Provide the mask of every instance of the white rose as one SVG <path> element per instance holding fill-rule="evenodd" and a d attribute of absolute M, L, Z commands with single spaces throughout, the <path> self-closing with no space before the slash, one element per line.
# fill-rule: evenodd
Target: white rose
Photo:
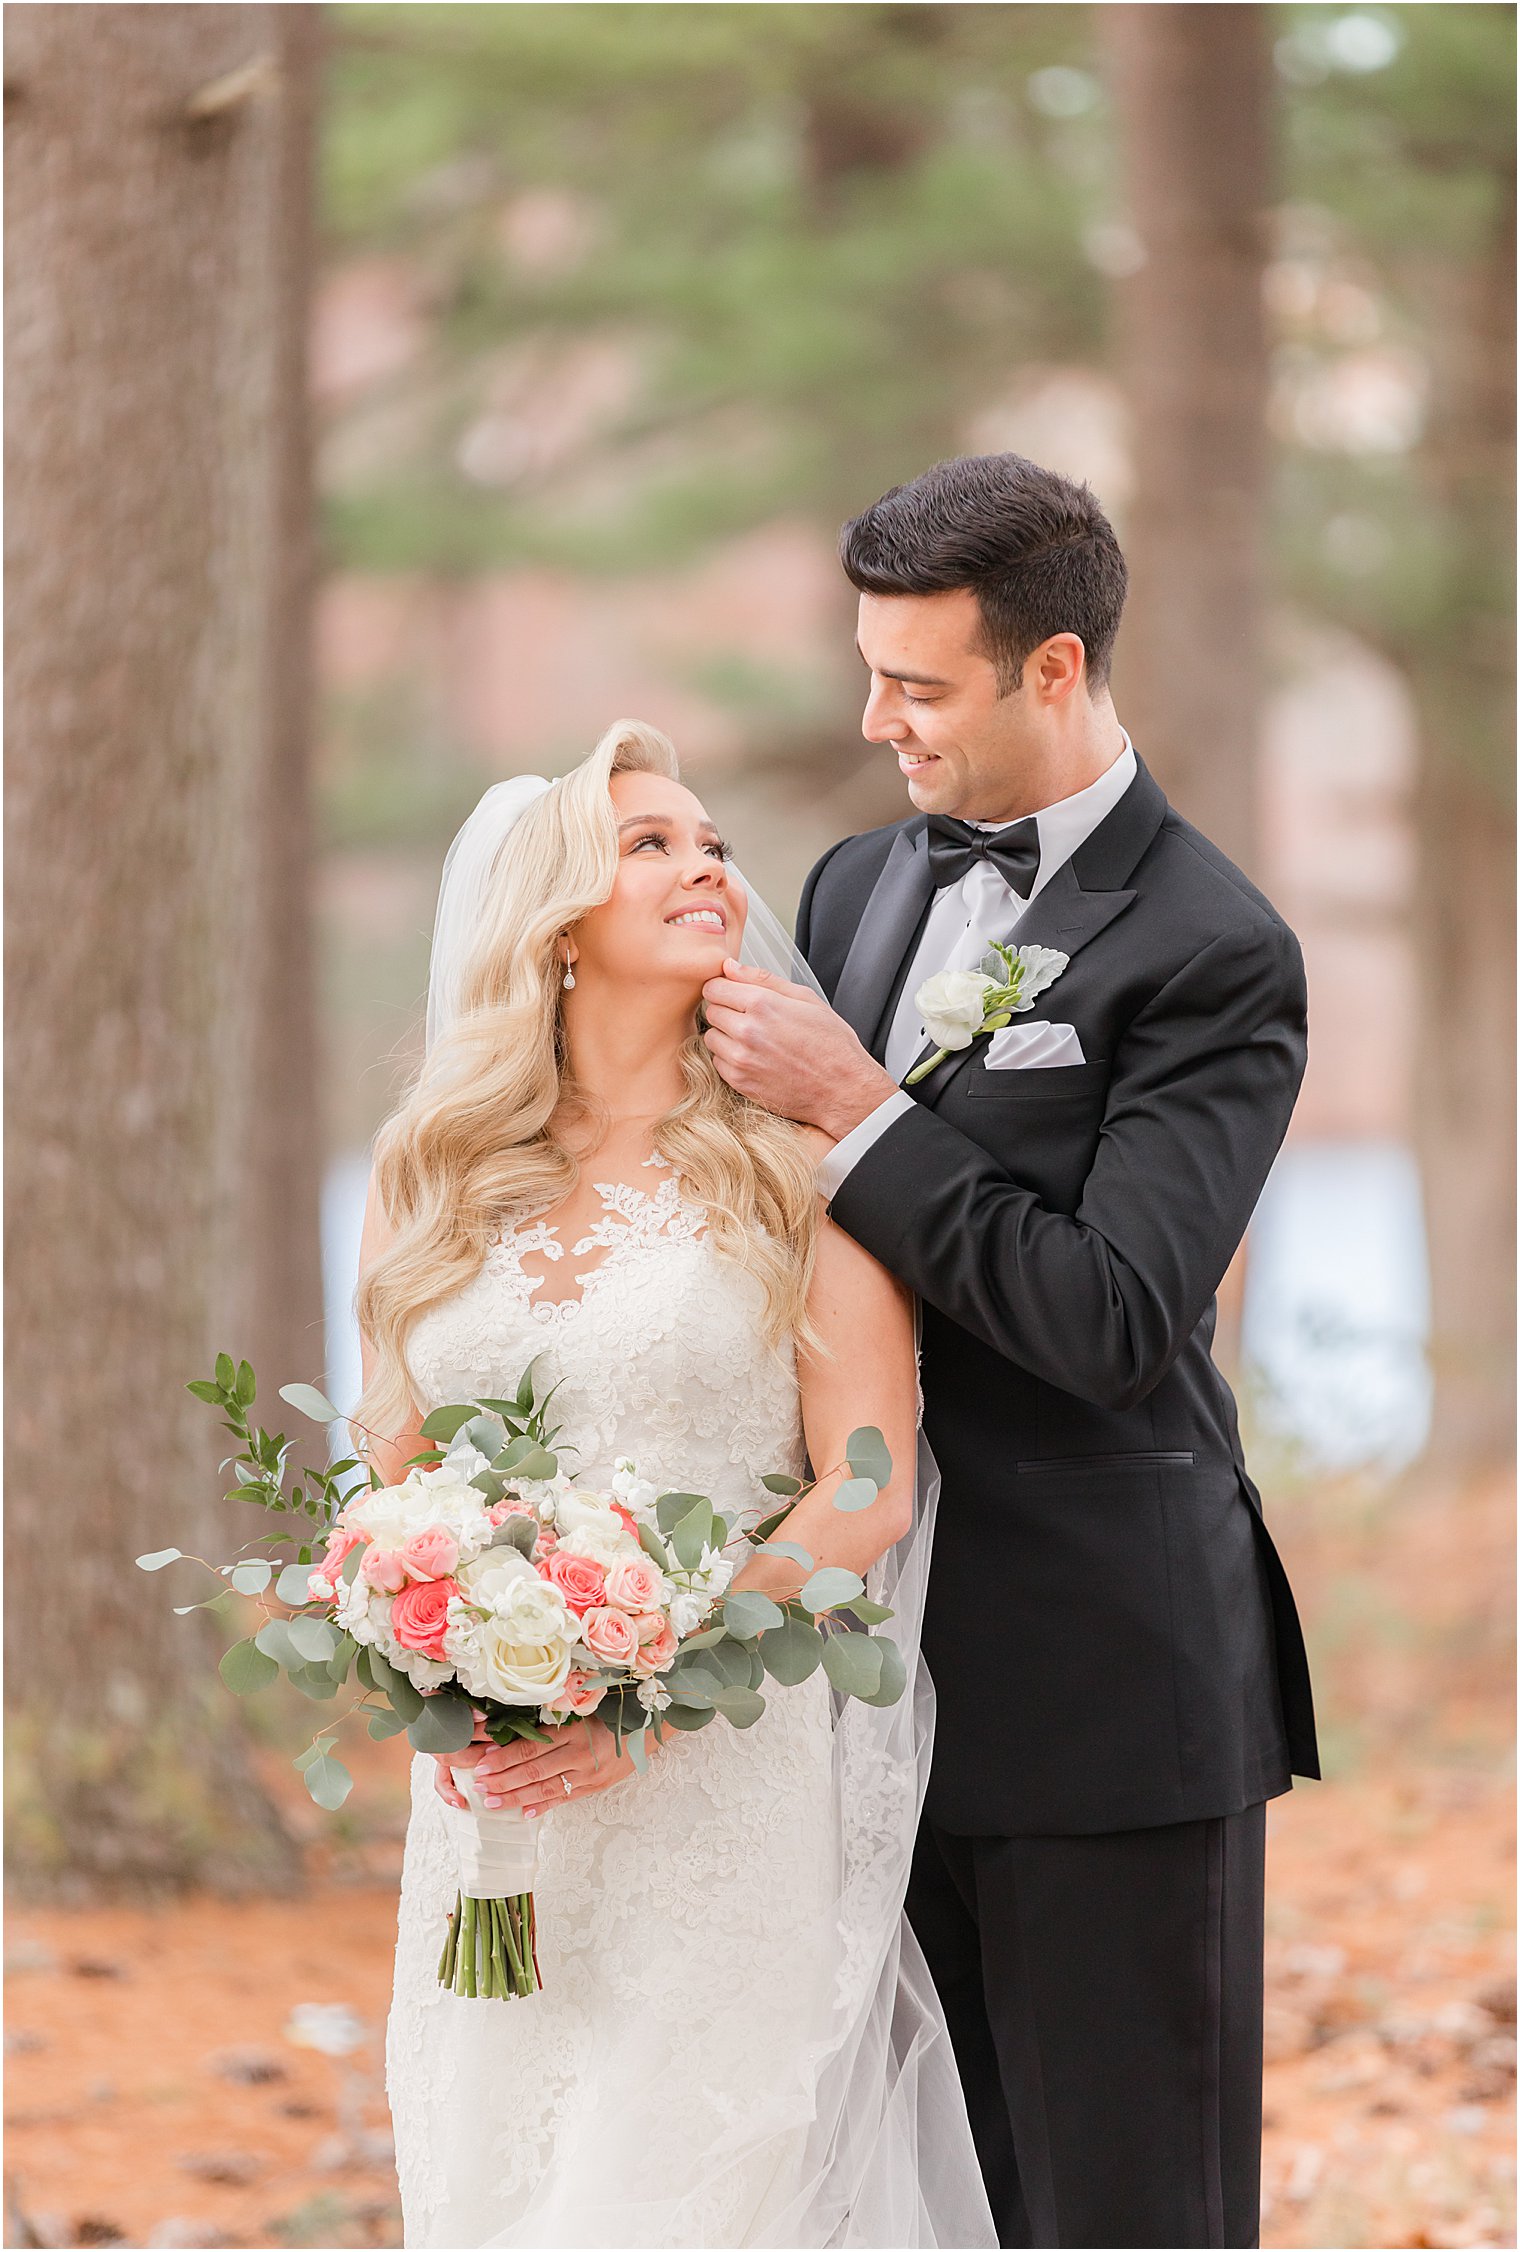
<path fill-rule="evenodd" d="M 636 1692 L 637 1699 L 647 1712 L 665 1710 L 672 1702 L 671 1695 L 655 1677 L 641 1681 Z"/>
<path fill-rule="evenodd" d="M 530 1622 L 496 1616 L 461 1629 L 449 1628 L 446 1641 L 460 1680 L 469 1694 L 512 1704 L 536 1706 L 551 1700 L 563 1686 L 571 1667 L 572 1636 L 536 1628 Z"/>
<path fill-rule="evenodd" d="M 609 1513 L 595 1522 L 584 1524 L 558 1543 L 561 1551 L 591 1559 L 605 1569 L 620 1558 L 643 1554 L 641 1546 L 626 1530 L 621 1521 Z"/>
<path fill-rule="evenodd" d="M 951 970 L 933 975 L 922 983 L 914 995 L 914 1004 L 922 1019 L 927 1035 L 941 1048 L 953 1052 L 967 1048 L 983 1025 L 985 995 L 996 988 L 996 980 L 982 972 Z"/>
<path fill-rule="evenodd" d="M 543 1584 L 532 1563 L 514 1547 L 505 1544 L 490 1549 L 460 1567 L 456 1574 L 460 1587 L 471 1602 L 492 1610 L 501 1609 L 507 1589 L 525 1578 L 538 1586 Z"/>

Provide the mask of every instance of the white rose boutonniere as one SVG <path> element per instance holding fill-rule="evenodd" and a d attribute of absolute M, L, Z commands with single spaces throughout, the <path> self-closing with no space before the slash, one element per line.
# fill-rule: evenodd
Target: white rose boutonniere
<path fill-rule="evenodd" d="M 913 997 L 928 1036 L 938 1043 L 937 1052 L 912 1069 L 903 1084 L 910 1087 L 928 1076 L 954 1052 L 965 1050 L 976 1037 L 1004 1028 L 1015 1014 L 1027 1013 L 1038 995 L 1047 989 L 1068 966 L 1069 956 L 1057 950 L 1038 946 L 1012 948 L 994 940 L 979 972 L 947 970 L 925 980 Z"/>

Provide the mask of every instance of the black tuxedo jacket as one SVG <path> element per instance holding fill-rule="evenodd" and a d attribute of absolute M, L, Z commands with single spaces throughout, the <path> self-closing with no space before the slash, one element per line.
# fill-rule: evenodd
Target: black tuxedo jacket
<path fill-rule="evenodd" d="M 1073 1024 L 1087 1060 L 1076 1066 L 988 1071 L 984 1037 L 940 1066 L 853 1169 L 832 1202 L 832 1216 L 921 1298 L 926 1430 L 943 1474 L 923 1643 L 939 1701 L 928 1816 L 959 1834 L 1070 1834 L 1139 1828 L 1235 1812 L 1318 1772 L 1307 1663 L 1293 1599 L 1245 1468 L 1232 1395 L 1211 1359 L 1215 1296 L 1285 1132 L 1304 1069 L 1306 994 L 1299 944 L 1266 900 L 1220 852 L 1174 812 L 1143 765 L 1122 799 L 1025 912 L 1013 942 L 1058 947 L 1071 962 L 1023 1020 Z M 835 1006 L 878 1057 L 933 895 L 923 815 L 835 846 L 807 878 L 797 940 Z"/>

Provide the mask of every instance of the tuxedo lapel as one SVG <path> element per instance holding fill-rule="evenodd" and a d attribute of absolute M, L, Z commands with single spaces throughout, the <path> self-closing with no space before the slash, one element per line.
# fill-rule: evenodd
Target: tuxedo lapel
<path fill-rule="evenodd" d="M 840 974 L 833 1000 L 834 1010 L 850 1024 L 864 1044 L 876 1053 L 878 1034 L 905 955 L 916 934 L 934 890 L 928 855 L 926 827 L 922 821 L 900 829 L 864 910 Z"/>
<path fill-rule="evenodd" d="M 1133 902 L 1137 891 L 1124 885 L 1161 825 L 1168 802 L 1142 762 L 1137 760 L 1137 777 L 1108 816 L 1038 894 L 1010 936 L 1014 948 L 1034 945 L 1055 948 L 1072 959 Z M 964 1049 L 953 1053 L 913 1091 L 932 1106 L 960 1072 L 983 1052 L 986 1039 L 978 1038 Z M 1059 1015 L 1059 978 L 1036 1003 L 1037 1016 Z M 934 1052 L 934 1044 L 926 1043 L 912 1068 Z"/>

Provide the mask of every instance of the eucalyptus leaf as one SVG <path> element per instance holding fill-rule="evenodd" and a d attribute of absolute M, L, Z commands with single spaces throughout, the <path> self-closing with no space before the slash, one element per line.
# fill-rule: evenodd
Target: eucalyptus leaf
<path fill-rule="evenodd" d="M 181 1559 L 183 1552 L 172 1547 L 138 1556 L 135 1560 L 138 1567 L 149 1572 L 158 1571 L 174 1561 Z"/>
<path fill-rule="evenodd" d="M 868 1626 L 881 1624 L 892 1618 L 895 1614 L 892 1608 L 863 1596 L 841 1607 Z"/>
<path fill-rule="evenodd" d="M 882 1675 L 882 1643 L 866 1635 L 847 1632 L 829 1637 L 823 1655 L 824 1670 L 835 1687 L 849 1695 L 863 1698 L 874 1694 L 880 1686 Z"/>
<path fill-rule="evenodd" d="M 747 1639 L 783 1623 L 784 1613 L 770 1597 L 758 1591 L 738 1590 L 725 1599 L 722 1606 L 723 1622 L 729 1633 L 740 1639 Z"/>
<path fill-rule="evenodd" d="M 856 1598 L 864 1592 L 864 1583 L 856 1573 L 838 1566 L 822 1568 L 814 1573 L 800 1591 L 799 1600 L 814 1615 Z"/>
<path fill-rule="evenodd" d="M 871 1480 L 878 1488 L 885 1487 L 890 1481 L 892 1473 L 892 1458 L 882 1433 L 877 1427 L 860 1427 L 851 1434 L 846 1446 L 846 1457 L 853 1478 Z"/>
<path fill-rule="evenodd" d="M 757 1553 L 783 1556 L 795 1562 L 810 1572 L 814 1566 L 814 1559 L 811 1554 L 797 1543 L 783 1540 L 779 1541 L 767 1541 L 759 1545 Z"/>
<path fill-rule="evenodd" d="M 666 1546 L 654 1529 L 642 1521 L 637 1521 L 637 1530 L 639 1541 L 646 1554 L 654 1561 L 661 1570 L 668 1573 L 672 1566 L 672 1559 Z"/>
<path fill-rule="evenodd" d="M 679 1564 L 689 1571 L 699 1567 L 704 1549 L 712 1544 L 713 1514 L 710 1502 L 703 1498 L 675 1525 L 670 1534 L 670 1544 Z"/>
<path fill-rule="evenodd" d="M 641 1775 L 647 1772 L 648 1761 L 644 1731 L 640 1730 L 631 1733 L 624 1739 L 628 1754 L 636 1771 Z"/>
<path fill-rule="evenodd" d="M 808 1678 L 816 1669 L 823 1657 L 824 1638 L 816 1627 L 801 1620 L 790 1620 L 760 1637 L 759 1652 L 766 1670 L 783 1686 L 793 1686 Z"/>
<path fill-rule="evenodd" d="M 320 1423 L 329 1423 L 340 1420 L 340 1411 L 316 1388 L 307 1384 L 297 1383 L 280 1387 L 279 1396 L 309 1418 Z"/>
<path fill-rule="evenodd" d="M 517 1463 L 513 1474 L 516 1479 L 527 1481 L 542 1481 L 554 1478 L 558 1470 L 558 1458 L 554 1453 L 536 1443 L 531 1451 Z"/>
<path fill-rule="evenodd" d="M 318 1805 L 330 1811 L 341 1807 L 352 1789 L 352 1777 L 343 1763 L 329 1755 L 324 1755 L 306 1768 L 304 1778 L 309 1794 Z"/>
<path fill-rule="evenodd" d="M 794 1496 L 802 1490 L 801 1481 L 786 1474 L 764 1474 L 760 1482 L 767 1491 L 780 1496 Z"/>
<path fill-rule="evenodd" d="M 423 1698 L 421 1710 L 409 1725 L 408 1734 L 414 1750 L 445 1754 L 463 1749 L 471 1742 L 474 1728 L 474 1711 L 467 1698 L 453 1691 L 443 1689 Z"/>
<path fill-rule="evenodd" d="M 339 1686 L 323 1663 L 299 1663 L 288 1670 L 288 1679 L 303 1694 L 317 1702 L 336 1696 Z"/>
<path fill-rule="evenodd" d="M 275 1594 L 280 1601 L 292 1606 L 302 1605 L 309 1600 L 307 1583 L 312 1567 L 292 1562 L 282 1569 L 275 1584 Z"/>
<path fill-rule="evenodd" d="M 716 1695 L 714 1703 L 723 1717 L 733 1725 L 742 1729 L 753 1725 L 765 1711 L 765 1699 L 758 1692 L 747 1687 L 727 1687 Z"/>
<path fill-rule="evenodd" d="M 235 1565 L 230 1574 L 231 1584 L 240 1594 L 255 1595 L 263 1592 L 273 1576 L 273 1569 L 269 1560 L 253 1558 Z"/>
<path fill-rule="evenodd" d="M 336 1629 L 325 1619 L 303 1615 L 287 1622 L 291 1645 L 301 1659 L 313 1664 L 324 1663 L 334 1655 L 339 1641 Z"/>
<path fill-rule="evenodd" d="M 278 1677 L 280 1669 L 276 1661 L 259 1648 L 252 1638 L 234 1643 L 222 1656 L 218 1669 L 224 1683 L 236 1696 L 248 1695 L 265 1686 Z"/>
<path fill-rule="evenodd" d="M 343 1559 L 340 1569 L 340 1578 L 346 1584 L 351 1584 L 362 1566 L 364 1551 L 363 1545 L 356 1545 L 347 1552 Z"/>
<path fill-rule="evenodd" d="M 707 1498 L 697 1494 L 671 1491 L 659 1495 L 655 1505 L 657 1522 L 660 1532 L 668 1536 L 680 1521 Z"/>
<path fill-rule="evenodd" d="M 371 1647 L 368 1651 L 368 1664 L 374 1687 L 387 1696 L 393 1707 L 409 1724 L 423 1711 L 425 1700 L 406 1674 L 383 1657 L 380 1652 Z"/>
<path fill-rule="evenodd" d="M 301 1653 L 297 1651 L 291 1639 L 290 1622 L 278 1619 L 266 1621 L 254 1637 L 257 1647 L 283 1667 L 290 1671 L 306 1662 Z"/>
<path fill-rule="evenodd" d="M 385 1740 L 401 1732 L 408 1725 L 403 1716 L 392 1710 L 371 1712 L 368 1719 L 368 1733 L 373 1740 Z"/>
<path fill-rule="evenodd" d="M 665 1725 L 684 1732 L 695 1732 L 710 1723 L 715 1715 L 715 1708 L 708 1704 L 698 1707 L 673 1702 L 662 1714 L 661 1718 Z"/>
<path fill-rule="evenodd" d="M 727 1638 L 729 1630 L 726 1624 L 718 1624 L 701 1630 L 685 1638 L 681 1644 L 682 1651 L 708 1647 Z"/>
<path fill-rule="evenodd" d="M 852 1478 L 841 1483 L 834 1493 L 833 1506 L 840 1511 L 853 1512 L 869 1507 L 878 1498 L 879 1488 L 873 1480 L 868 1478 Z"/>
<path fill-rule="evenodd" d="M 477 1474 L 468 1481 L 471 1487 L 479 1491 L 488 1506 L 492 1506 L 502 1499 L 507 1489 L 507 1480 L 502 1474 L 494 1469 L 489 1468 Z"/>
<path fill-rule="evenodd" d="M 900 1648 L 890 1637 L 872 1636 L 872 1645 L 880 1649 L 882 1656 L 881 1678 L 877 1690 L 860 1700 L 876 1708 L 889 1707 L 902 1696 L 906 1685 L 906 1667 Z"/>

